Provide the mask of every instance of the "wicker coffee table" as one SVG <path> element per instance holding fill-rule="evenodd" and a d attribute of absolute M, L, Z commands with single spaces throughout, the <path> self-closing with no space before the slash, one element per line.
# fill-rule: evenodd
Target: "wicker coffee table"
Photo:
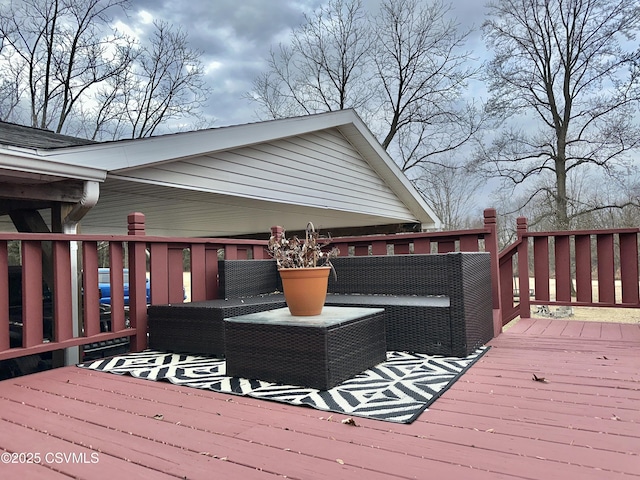
<path fill-rule="evenodd" d="M 224 319 L 225 332 L 226 370 L 227 375 L 325 390 L 329 389 L 385 360 L 386 350 L 384 309 L 376 308 L 338 307 L 325 306 L 321 315 L 310 317 L 297 317 L 290 315 L 288 308 L 283 308 Z"/>

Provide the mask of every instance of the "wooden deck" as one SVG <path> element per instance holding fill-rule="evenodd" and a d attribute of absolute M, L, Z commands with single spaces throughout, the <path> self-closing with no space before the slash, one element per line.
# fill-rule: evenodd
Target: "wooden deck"
<path fill-rule="evenodd" d="M 306 408 L 198 390 L 69 367 L 0 382 L 0 451 L 4 451 L 0 472 L 2 478 L 113 478 L 362 479 L 372 480 L 396 478 L 439 479 L 640 479 L 640 325 L 524 319 L 491 343 L 493 348 L 412 425 L 402 425 L 353 417 L 356 425 L 341 423 L 346 417 Z M 7 464 L 7 460 L 35 460 L 38 453 L 40 464 Z"/>

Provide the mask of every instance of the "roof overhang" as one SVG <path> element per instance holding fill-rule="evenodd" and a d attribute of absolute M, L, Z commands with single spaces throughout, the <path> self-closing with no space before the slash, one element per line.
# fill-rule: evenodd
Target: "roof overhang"
<path fill-rule="evenodd" d="M 95 181 L 102 183 L 98 203 L 82 222 L 82 233 L 121 233 L 126 230 L 126 215 L 136 210 L 147 215 L 147 234 L 186 236 L 233 236 L 267 231 L 272 225 L 286 223 L 288 230 L 302 228 L 312 219 L 318 228 L 337 228 L 412 223 L 419 228 L 438 228 L 441 222 L 353 110 L 344 111 L 166 135 L 156 137 L 45 149 L 14 148 L 10 146 L 0 146 L 0 175 L 7 171 L 7 177 L 17 183 L 42 183 L 53 184 L 64 179 Z M 324 208 L 321 204 L 311 205 L 289 201 L 282 203 L 249 195 L 232 195 L 223 191 L 204 191 L 178 184 L 167 185 L 160 182 L 133 180 L 135 172 L 169 163 L 192 159 L 298 136 L 335 128 L 353 147 L 405 206 L 408 214 L 397 218 L 339 208 Z"/>

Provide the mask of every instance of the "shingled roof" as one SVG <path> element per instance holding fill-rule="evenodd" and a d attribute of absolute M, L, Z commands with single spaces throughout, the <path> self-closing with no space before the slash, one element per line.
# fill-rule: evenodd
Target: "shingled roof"
<path fill-rule="evenodd" d="M 73 146 L 94 144 L 98 142 L 81 138 L 59 134 L 49 130 L 41 129 L 5 122 L 0 122 L 0 144 L 28 148 L 41 148 L 52 149 Z"/>

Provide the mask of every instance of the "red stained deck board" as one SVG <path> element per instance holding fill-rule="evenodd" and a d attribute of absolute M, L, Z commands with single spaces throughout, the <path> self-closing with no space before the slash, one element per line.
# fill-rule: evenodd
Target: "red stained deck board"
<path fill-rule="evenodd" d="M 626 449 L 621 452 L 598 449 L 592 447 L 576 448 L 571 444 L 571 440 L 564 442 L 555 442 L 545 438 L 524 437 L 516 428 L 511 433 L 498 429 L 493 428 L 477 429 L 466 429 L 463 435 L 456 427 L 428 422 L 417 436 L 422 439 L 428 439 L 432 447 L 436 441 L 452 446 L 459 445 L 457 449 L 460 454 L 467 448 L 481 449 L 486 451 L 486 456 L 495 459 L 508 463 L 511 455 L 537 460 L 544 458 L 561 463 L 584 466 L 588 468 L 599 468 L 636 475 L 638 458 L 627 454 Z M 430 450 L 438 451 L 439 456 L 441 448 Z M 409 444 L 406 451 L 411 452 Z M 473 454 L 467 450 L 466 455 Z"/>
<path fill-rule="evenodd" d="M 568 390 L 559 392 L 556 388 L 533 388 L 538 382 L 534 385 L 528 385 L 534 381 L 526 382 L 512 382 L 508 380 L 501 384 L 484 382 L 480 383 L 470 382 L 460 382 L 455 391 L 469 398 L 474 398 L 476 394 L 489 394 L 495 397 L 503 397 L 513 405 L 523 398 L 528 399 L 535 399 L 547 401 L 562 402 L 578 407 L 583 404 L 612 409 L 620 408 L 637 413 L 639 409 L 631 403 L 627 393 L 623 393 L 619 396 L 601 395 L 593 393 L 592 389 L 585 389 L 581 391 L 572 391 Z M 634 397 L 640 403 L 640 391 L 636 391 Z M 545 387 L 549 384 L 541 384 Z M 456 398 L 452 394 L 450 398 Z"/>
<path fill-rule="evenodd" d="M 496 395 L 492 393 L 486 393 L 474 392 L 471 397 L 468 391 L 456 390 L 446 397 L 452 400 L 469 402 L 473 404 L 490 405 L 500 408 L 512 409 L 516 403 L 519 410 L 525 409 L 534 412 L 538 411 L 542 414 L 549 413 L 568 415 L 580 417 L 629 422 L 635 423 L 637 429 L 640 424 L 640 410 L 632 408 L 627 404 L 620 407 L 602 406 L 594 405 L 587 401 L 573 401 L 573 395 L 558 395 L 552 392 L 545 398 L 516 397 L 505 395 Z"/>
<path fill-rule="evenodd" d="M 552 321 L 551 319 L 537 319 L 536 321 L 528 323 L 522 320 L 518 323 L 522 323 L 522 327 L 526 327 L 523 333 L 525 333 L 528 335 L 539 335 L 543 333 L 550 325 Z"/>
<path fill-rule="evenodd" d="M 43 480 L 69 480 L 69 476 L 61 472 L 54 470 L 49 466 L 39 464 L 7 463 L 3 463 L 0 473 L 3 475 L 3 478 L 14 479 Z"/>
<path fill-rule="evenodd" d="M 431 478 L 496 479 L 513 474 L 512 463 L 517 462 L 520 468 L 535 472 L 539 477 L 546 478 L 554 474 L 569 475 L 600 480 L 594 471 L 574 465 L 558 464 L 543 464 L 537 459 L 498 450 L 487 451 L 485 445 L 462 445 L 458 443 L 446 443 L 439 440 L 432 440 L 427 438 L 402 436 L 389 434 L 387 439 L 399 447 L 405 454 L 402 460 L 402 475 L 408 478 L 419 478 L 427 472 Z M 254 441 L 265 441 L 285 447 L 279 436 L 272 435 L 272 431 L 265 427 L 244 434 L 252 434 L 248 438 Z M 391 459 L 387 451 L 372 451 L 372 456 L 367 460 L 374 470 L 384 468 Z M 314 440 L 303 434 L 297 434 L 297 449 L 312 449 Z M 334 443 L 331 447 L 331 455 L 340 457 L 349 462 L 349 452 L 340 450 L 340 445 Z M 473 470 L 465 463 L 466 459 L 473 459 Z M 484 456 L 478 453 L 485 450 Z"/>
<path fill-rule="evenodd" d="M 529 336 L 560 337 L 575 337 L 596 339 L 598 338 L 631 341 L 640 341 L 640 324 L 622 324 L 611 322 L 598 322 L 557 319 L 539 318 L 528 318 L 526 319 L 519 319 L 516 324 L 509 328 L 507 332 L 510 334 L 525 334 Z"/>
<path fill-rule="evenodd" d="M 479 416 L 469 413 L 456 411 L 438 410 L 432 412 L 426 425 L 419 424 L 426 434 L 431 431 L 432 425 L 441 425 L 460 429 L 459 434 L 462 438 L 466 438 L 470 431 L 475 431 L 545 442 L 551 450 L 557 445 L 567 445 L 573 448 L 587 448 L 618 453 L 624 456 L 637 455 L 634 440 L 624 436 L 607 435 L 559 426 L 550 427 L 546 425 L 526 423 L 511 419 L 497 419 L 493 417 Z"/>
<path fill-rule="evenodd" d="M 10 451 L 28 453 L 41 453 L 43 460 L 49 454 L 65 453 L 70 454 L 85 454 L 87 458 L 91 460 L 91 454 L 96 452 L 89 448 L 73 444 L 65 440 L 7 421 L 2 421 L 0 432 L 0 441 L 2 448 Z M 115 477 L 149 479 L 175 478 L 156 470 L 151 470 L 109 455 L 98 452 L 98 463 L 76 463 L 72 462 L 50 463 L 45 465 L 50 468 L 64 473 L 72 477 L 111 480 Z M 2 464 L 3 478 L 16 478 L 11 470 L 11 466 Z M 34 465 L 34 470 L 42 467 Z M 30 476 L 28 472 L 26 478 Z"/>
<path fill-rule="evenodd" d="M 340 464 L 333 459 L 329 460 L 310 456 L 299 455 L 292 450 L 277 449 L 257 444 L 251 444 L 249 449 L 247 442 L 235 438 L 236 434 L 217 433 L 219 429 L 224 432 L 226 426 L 217 415 L 206 412 L 186 412 L 180 405 L 158 404 L 146 400 L 110 394 L 104 390 L 98 404 L 108 407 L 108 416 L 98 417 L 93 421 L 107 428 L 111 428 L 124 433 L 133 432 L 131 441 L 137 449 L 150 453 L 154 453 L 154 445 L 145 441 L 144 435 L 153 438 L 155 442 L 172 445 L 176 451 L 176 462 L 183 458 L 185 465 L 195 462 L 210 462 L 209 455 L 201 455 L 195 458 L 182 454 L 185 449 L 194 453 L 206 452 L 219 458 L 225 458 L 225 465 L 251 465 L 253 469 L 242 468 L 228 473 L 231 478 L 258 478 L 256 468 L 273 473 L 284 474 L 291 478 L 312 478 L 318 471 L 334 478 L 361 478 L 363 470 Z M 86 388 L 54 382 L 29 382 L 31 388 L 47 388 L 51 395 L 65 395 L 69 398 L 80 398 L 92 405 L 95 398 L 87 395 Z M 53 403 L 49 397 L 50 411 L 72 417 L 85 415 L 82 406 L 68 401 Z M 29 401 L 31 393 L 15 391 L 7 393 L 16 401 Z M 243 429 L 252 428 L 252 423 L 246 422 Z M 158 421 L 152 417 L 162 414 L 163 419 Z M 376 478 L 373 472 L 367 472 L 367 477 Z M 287 435 L 287 430 L 281 430 L 283 435 Z M 224 469 L 219 474 L 226 474 Z"/>
<path fill-rule="evenodd" d="M 463 456 L 453 451 L 457 447 L 449 445 L 446 453 L 440 449 L 436 455 L 429 441 L 401 435 L 386 434 L 387 443 L 394 442 L 394 451 L 388 451 L 372 443 L 371 437 L 364 432 L 354 439 L 355 431 L 360 427 L 351 427 L 343 432 L 345 438 L 350 438 L 349 443 L 355 442 L 362 447 L 359 451 L 344 446 L 338 439 L 320 439 L 312 437 L 303 432 L 291 432 L 291 438 L 284 438 L 272 429 L 266 426 L 257 427 L 244 433 L 240 436 L 251 442 L 265 442 L 280 448 L 291 448 L 289 441 L 293 440 L 295 450 L 303 452 L 314 452 L 318 455 L 339 459 L 347 465 L 352 464 L 359 465 L 364 462 L 368 470 L 383 474 L 383 479 L 395 474 L 401 475 L 406 478 L 419 478 L 428 471 L 430 476 L 437 478 L 462 478 L 475 480 L 501 478 L 499 471 L 491 468 L 490 461 L 483 465 L 474 465 L 473 469 L 464 464 Z M 398 455 L 402 452 L 401 466 L 398 463 Z M 371 474 L 367 470 L 366 475 L 369 479 Z M 367 454 L 363 458 L 362 453 Z"/>
<path fill-rule="evenodd" d="M 600 326 L 598 337 L 580 321 L 523 319 L 518 333 L 515 327 L 491 342 L 493 348 L 410 426 L 354 417 L 358 427 L 342 424 L 343 415 L 249 398 L 215 393 L 70 367 L 0 382 L 0 419 L 8 418 L 9 434 L 0 429 L 0 442 L 21 438 L 15 445 L 70 445 L 81 448 L 83 442 L 101 450 L 104 463 L 132 478 L 161 478 L 160 469 L 179 477 L 198 478 L 205 471 L 228 478 L 281 478 L 415 478 L 526 479 L 573 478 L 640 479 L 640 432 L 638 427 L 640 325 Z M 200 455 L 203 444 L 227 449 L 227 461 Z M 82 478 L 93 478 L 88 465 L 72 471 Z M 531 381 L 531 372 L 539 372 L 549 379 L 549 384 Z M 156 445 L 164 461 L 151 462 Z M 130 450 L 135 462 L 126 462 L 122 457 Z M 41 465 L 32 474 L 52 471 Z M 609 410 L 620 419 L 606 417 Z"/>
<path fill-rule="evenodd" d="M 597 339 L 601 338 L 602 334 L 602 324 L 598 322 L 585 322 L 583 328 L 581 332 L 581 338 L 592 338 Z"/>
<path fill-rule="evenodd" d="M 617 324 L 602 325 L 602 329 L 601 338 L 605 340 L 622 340 L 624 339 L 621 327 L 621 324 Z"/>
<path fill-rule="evenodd" d="M 544 336 L 557 336 L 561 335 L 566 327 L 568 322 L 566 321 L 554 319 L 553 321 L 546 323 L 546 327 L 544 330 Z"/>
<path fill-rule="evenodd" d="M 586 369 L 582 370 L 568 366 L 556 365 L 556 367 L 533 363 L 529 365 L 518 367 L 511 366 L 503 368 L 488 367 L 484 372 L 474 372 L 475 375 L 483 375 L 495 377 L 499 375 L 516 381 L 529 380 L 534 381 L 534 375 L 538 378 L 543 378 L 550 383 L 559 384 L 558 390 L 562 389 L 564 385 L 581 385 L 595 387 L 604 386 L 610 389 L 619 389 L 635 391 L 639 380 L 640 372 L 635 372 L 628 367 L 624 367 L 619 371 L 613 373 L 601 368 Z"/>
<path fill-rule="evenodd" d="M 567 322 L 567 324 L 561 335 L 563 337 L 581 337 L 583 329 L 587 322 Z"/>
<path fill-rule="evenodd" d="M 53 404 L 52 413 L 38 412 L 38 407 L 34 406 L 30 415 L 40 415 L 38 428 L 49 435 L 64 439 L 72 444 L 85 446 L 100 445 L 100 457 L 106 455 L 139 465 L 143 465 L 161 472 L 180 477 L 207 479 L 211 477 L 211 472 L 227 476 L 240 476 L 244 478 L 268 478 L 268 476 L 254 470 L 249 471 L 244 467 L 215 458 L 204 447 L 199 453 L 183 449 L 176 450 L 173 446 L 134 434 L 137 426 L 131 421 L 131 432 L 114 429 L 115 425 L 108 428 L 95 422 L 89 422 L 85 420 L 57 413 Z M 7 405 L 3 412 L 2 417 L 11 416 L 16 422 L 24 412 L 15 403 Z M 82 415 L 82 409 L 78 406 L 76 415 Z"/>
<path fill-rule="evenodd" d="M 390 452 L 385 452 L 380 445 L 374 443 L 378 440 L 383 446 L 389 439 L 385 433 L 379 432 L 375 435 L 368 434 L 357 448 L 358 454 L 352 462 L 347 459 L 350 449 L 354 449 L 351 437 L 346 445 L 342 436 L 353 428 L 348 426 L 332 425 L 333 429 L 340 428 L 340 434 L 326 432 L 322 435 L 311 436 L 305 433 L 301 438 L 292 430 L 300 425 L 298 420 L 292 421 L 289 415 L 280 421 L 279 430 L 274 424 L 279 418 L 275 412 L 254 412 L 260 416 L 250 421 L 233 420 L 229 425 L 220 417 L 215 418 L 215 426 L 209 424 L 204 413 L 200 415 L 196 423 L 185 420 L 184 409 L 178 409 L 179 417 L 174 416 L 176 409 L 169 404 L 163 404 L 161 398 L 156 406 L 158 411 L 163 411 L 163 420 L 173 423 L 179 418 L 182 426 L 203 429 L 218 428 L 228 434 L 230 429 L 241 430 L 233 433 L 234 439 L 244 439 L 253 443 L 257 451 L 262 442 L 259 437 L 269 437 L 263 433 L 268 432 L 278 438 L 278 452 L 300 453 L 297 458 L 303 459 L 305 464 L 311 464 L 309 457 L 318 457 L 333 463 L 316 465 L 328 475 L 334 474 L 341 478 L 349 478 L 347 469 L 354 467 L 353 478 L 358 478 L 366 473 L 367 478 L 388 478 L 393 475 L 396 468 L 395 459 L 398 454 L 404 455 L 403 471 L 413 470 L 415 476 L 425 467 L 425 460 L 420 457 L 414 458 L 406 457 L 405 449 L 399 445 Z M 485 473 L 460 467 L 437 459 L 432 459 L 433 464 L 428 464 L 429 471 L 438 473 L 448 478 L 457 478 L 460 474 L 467 478 L 488 479 L 497 477 L 493 474 Z M 145 408 L 144 402 L 137 407 L 135 402 L 104 392 L 101 400 L 112 408 L 120 409 L 129 408 L 129 412 L 140 414 L 140 408 Z M 78 391 L 67 392 L 67 395 L 74 396 L 91 400 L 92 396 L 87 397 L 81 386 Z M 59 394 L 69 388 L 65 382 L 48 389 Z M 298 478 L 307 478 L 312 472 L 306 471 Z M 32 382 L 29 386 L 40 388 L 40 382 Z M 289 472 L 289 476 L 297 477 L 301 472 Z M 238 458 L 229 451 L 228 456 L 229 460 Z M 256 422 L 268 420 L 269 425 L 260 425 Z M 307 449 L 303 449 L 304 439 L 308 439 Z M 95 378 L 110 374 L 96 373 Z M 343 461 L 345 466 L 339 465 L 338 460 Z M 253 433 L 258 430 L 257 439 Z M 118 423 L 113 427 L 122 428 Z M 409 441 L 414 441 L 414 437 L 409 437 Z M 154 431 L 150 433 L 158 438 Z M 303 411 L 308 409 L 295 409 Z"/>
<path fill-rule="evenodd" d="M 622 332 L 623 340 L 640 342 L 640 324 L 620 324 L 619 326 Z"/>
<path fill-rule="evenodd" d="M 570 428 L 599 433 L 628 436 L 631 440 L 638 435 L 638 424 L 626 421 L 617 421 L 609 417 L 605 418 L 573 415 L 571 414 L 548 411 L 531 410 L 525 407 L 521 409 L 516 406 L 510 408 L 494 405 L 489 405 L 471 402 L 461 402 L 442 397 L 439 401 L 439 408 L 454 412 L 467 412 L 473 415 L 512 420 L 527 423 L 537 424 L 552 427 Z"/>

